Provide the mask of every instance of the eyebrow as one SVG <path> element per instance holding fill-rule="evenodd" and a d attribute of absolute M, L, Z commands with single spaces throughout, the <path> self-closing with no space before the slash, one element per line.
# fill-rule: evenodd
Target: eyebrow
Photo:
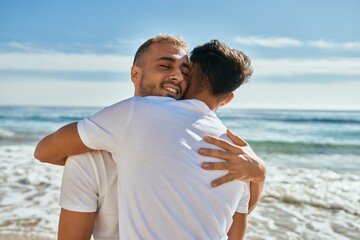
<path fill-rule="evenodd" d="M 169 61 L 173 63 L 177 62 L 176 61 L 176 60 L 170 57 L 161 57 L 159 58 L 155 61 L 160 61 L 162 60 Z M 182 66 L 188 69 L 189 71 L 190 69 L 190 65 L 186 63 L 182 63 L 181 67 Z"/>

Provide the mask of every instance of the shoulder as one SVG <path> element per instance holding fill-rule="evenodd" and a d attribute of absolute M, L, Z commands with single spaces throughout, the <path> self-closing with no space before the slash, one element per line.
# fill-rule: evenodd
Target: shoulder
<path fill-rule="evenodd" d="M 92 167 L 92 164 L 91 164 L 97 157 L 97 151 L 92 151 L 85 153 L 76 155 L 72 155 L 68 157 L 66 161 L 65 168 L 69 168 L 69 167 L 73 168 L 76 167 L 87 168 Z"/>
<path fill-rule="evenodd" d="M 105 189 L 111 176 L 116 176 L 116 167 L 111 158 L 109 153 L 102 151 L 92 151 L 87 153 L 71 156 L 69 156 L 66 162 L 63 174 L 60 195 L 60 205 L 61 207 L 71 211 L 82 212 L 95 212 L 100 204 L 99 202 L 104 194 Z"/>
<path fill-rule="evenodd" d="M 136 96 L 138 97 L 133 97 L 129 99 L 129 103 L 130 102 L 138 104 L 159 105 L 158 104 L 164 105 L 162 104 L 170 104 L 178 102 L 178 101 L 173 98 L 164 96 L 146 96 L 142 97 Z"/>
<path fill-rule="evenodd" d="M 172 109 L 177 106 L 177 105 L 179 101 L 174 99 L 174 98 L 162 96 L 147 96 L 143 97 L 134 97 L 130 99 L 126 102 L 126 106 L 130 115 L 135 114 L 145 115 L 146 114 L 151 113 L 154 111 L 158 112 L 162 112 L 166 111 L 171 108 Z"/>
<path fill-rule="evenodd" d="M 107 106 L 104 107 L 94 114 L 92 117 L 111 113 L 112 114 L 115 112 L 121 112 L 125 109 L 132 105 L 134 102 L 138 101 L 135 96 L 130 98 L 126 99 L 115 103 L 111 105 Z"/>
<path fill-rule="evenodd" d="M 66 162 L 63 174 L 62 185 L 70 187 L 80 192 L 86 191 L 88 195 L 92 192 L 99 196 L 100 196 L 106 193 L 108 187 L 116 183 L 117 175 L 117 170 L 116 165 L 112 158 L 111 154 L 105 151 L 92 151 L 87 153 L 71 156 L 70 155 Z"/>
<path fill-rule="evenodd" d="M 84 168 L 93 168 L 104 164 L 102 163 L 113 162 L 112 157 L 110 153 L 106 151 L 93 150 L 93 151 L 88 152 L 76 155 L 69 156 L 66 161 L 65 167 L 67 166 L 71 166 L 78 165 Z"/>
<path fill-rule="evenodd" d="M 89 152 L 77 155 L 73 155 L 68 157 L 65 165 L 65 170 L 72 169 L 77 170 L 77 171 L 81 170 L 85 173 L 89 174 L 93 176 L 95 174 L 100 175 L 105 174 L 102 172 L 112 169 L 116 166 L 114 162 L 110 153 L 105 151 L 91 151 Z"/>

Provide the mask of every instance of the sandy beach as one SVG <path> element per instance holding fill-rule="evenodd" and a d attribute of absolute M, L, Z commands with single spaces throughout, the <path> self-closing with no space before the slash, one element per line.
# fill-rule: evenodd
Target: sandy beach
<path fill-rule="evenodd" d="M 0 240 L 54 240 L 57 238 L 50 238 L 36 237 L 20 235 L 0 235 Z"/>

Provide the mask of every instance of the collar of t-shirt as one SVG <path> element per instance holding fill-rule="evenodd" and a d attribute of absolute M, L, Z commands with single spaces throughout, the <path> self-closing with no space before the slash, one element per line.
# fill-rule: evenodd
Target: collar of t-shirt
<path fill-rule="evenodd" d="M 217 115 L 203 102 L 199 100 L 195 99 L 177 100 L 171 97 L 161 96 L 147 96 L 145 97 L 139 97 L 142 98 L 146 98 L 151 100 L 152 101 L 158 102 L 173 101 L 177 101 L 186 102 L 196 106 L 199 110 L 205 114 L 210 115 L 216 118 L 217 118 Z M 138 97 L 133 97 L 136 98 Z"/>

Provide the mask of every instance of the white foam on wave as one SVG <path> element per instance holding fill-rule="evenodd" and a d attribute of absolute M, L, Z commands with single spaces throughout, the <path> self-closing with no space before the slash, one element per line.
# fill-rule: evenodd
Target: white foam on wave
<path fill-rule="evenodd" d="M 268 171 L 267 182 L 264 194 L 260 204 L 249 217 L 248 239 L 338 239 L 342 240 L 349 239 L 358 239 L 358 234 L 360 231 L 360 177 L 355 175 L 342 175 L 326 170 L 296 169 L 288 169 L 269 166 Z"/>
<path fill-rule="evenodd" d="M 2 138 L 6 138 L 4 137 L 8 138 L 12 137 L 16 135 L 16 133 L 6 129 L 0 128 L 0 139 Z"/>
<path fill-rule="evenodd" d="M 345 174 L 341 175 L 331 171 L 326 170 L 304 169 L 295 169 L 275 168 L 274 173 L 270 172 L 268 179 L 268 186 L 265 192 L 265 196 L 277 199 L 286 203 L 311 205 L 312 206 L 332 210 L 342 210 L 354 215 L 360 216 L 360 176 Z"/>
<path fill-rule="evenodd" d="M 267 182 L 264 195 L 259 205 L 249 217 L 249 222 L 247 239 L 338 239 L 342 240 L 351 239 L 357 239 L 360 228 L 360 179 L 359 175 L 339 174 L 327 170 L 293 169 L 268 166 Z M 39 163 L 33 157 L 34 146 L 0 146 L 0 235 L 13 234 L 18 234 L 56 238 L 59 209 L 58 202 L 61 181 L 62 167 Z"/>
<path fill-rule="evenodd" d="M 55 238 L 59 212 L 58 201 L 62 169 L 61 167 L 38 163 L 33 157 L 34 146 L 1 146 L 0 151 L 0 235 L 11 234 L 18 234 L 30 236 L 48 237 Z"/>

